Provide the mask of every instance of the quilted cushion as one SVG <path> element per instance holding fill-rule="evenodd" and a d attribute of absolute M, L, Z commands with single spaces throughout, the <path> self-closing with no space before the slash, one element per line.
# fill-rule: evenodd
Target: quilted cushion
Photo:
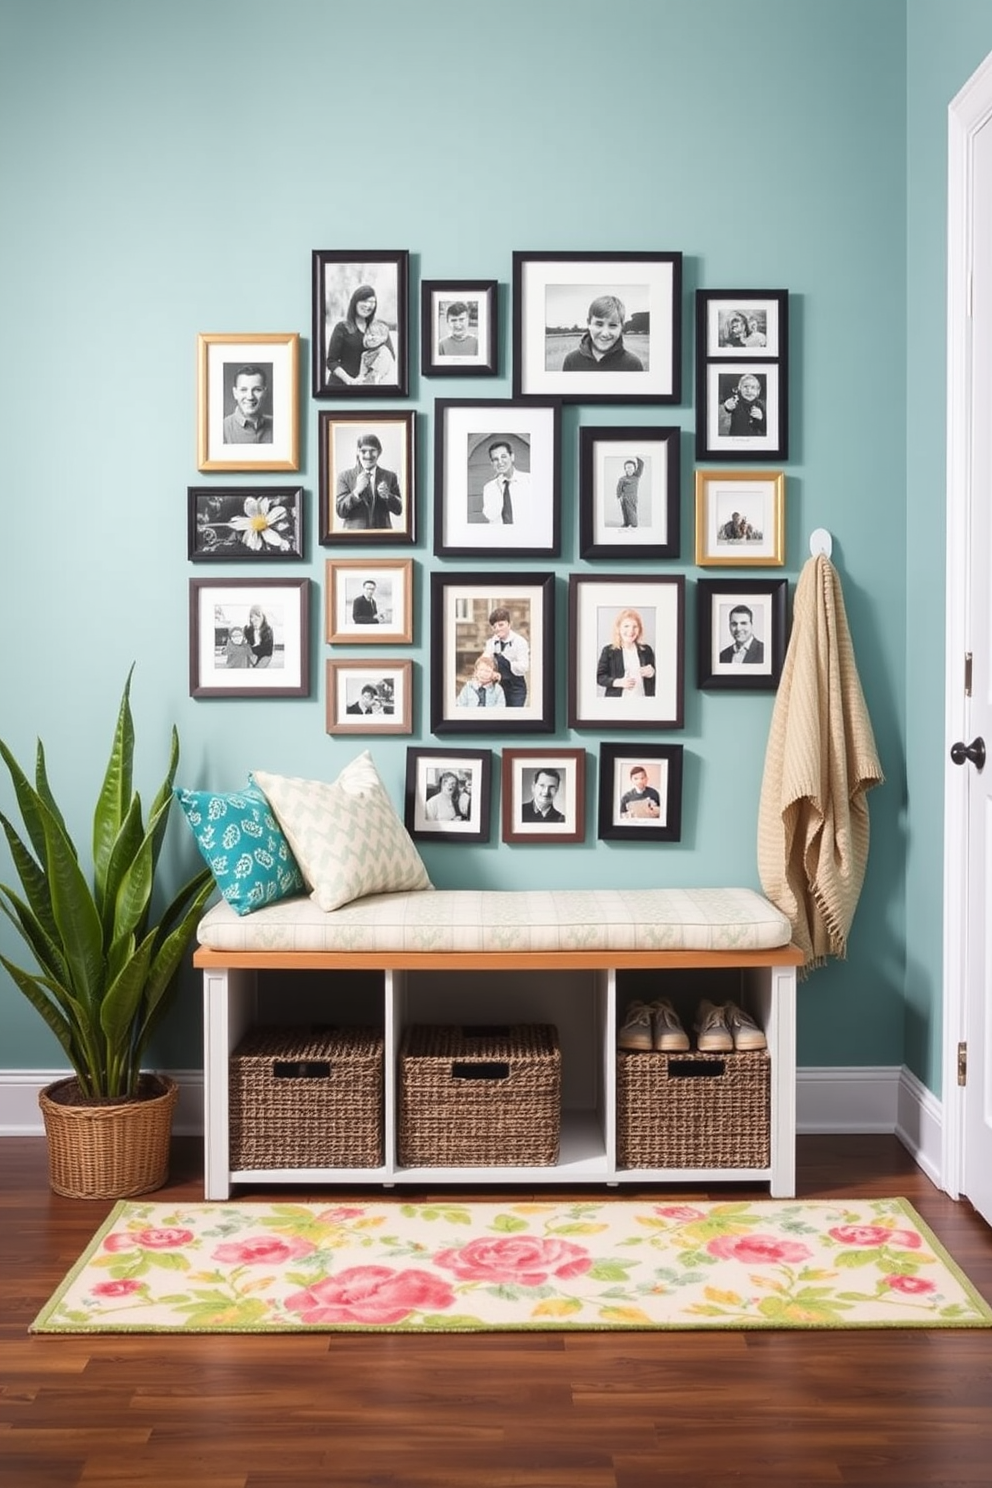
<path fill-rule="evenodd" d="M 345 767 L 335 782 L 328 783 L 255 771 L 252 778 L 266 796 L 294 852 L 315 905 L 327 912 L 371 894 L 432 889 L 431 883 L 419 853 L 392 804 L 367 750 Z"/>
<path fill-rule="evenodd" d="M 305 884 L 289 846 L 263 793 L 252 785 L 236 793 L 174 789 L 175 796 L 193 832 L 195 840 L 226 901 L 238 915 L 246 915 L 287 896 L 301 894 Z"/>

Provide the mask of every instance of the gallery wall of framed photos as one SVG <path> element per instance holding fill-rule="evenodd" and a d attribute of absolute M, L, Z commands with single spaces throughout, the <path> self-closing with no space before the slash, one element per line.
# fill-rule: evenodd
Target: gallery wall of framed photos
<path fill-rule="evenodd" d="M 201 699 L 309 697 L 322 681 L 328 736 L 408 736 L 404 818 L 415 839 L 452 844 L 499 842 L 510 847 L 583 843 L 589 831 L 606 843 L 668 845 L 681 841 L 684 780 L 699 781 L 675 735 L 685 727 L 687 687 L 722 695 L 729 728 L 736 694 L 776 690 L 788 642 L 789 581 L 756 573 L 785 565 L 789 410 L 788 290 L 697 289 L 693 317 L 684 317 L 682 251 L 513 251 L 507 281 L 411 276 L 412 250 L 311 249 L 310 390 L 317 438 L 303 438 L 298 332 L 202 332 L 198 338 L 197 483 L 187 490 L 187 557 L 197 565 L 232 563 L 237 576 L 189 579 L 190 696 Z M 683 318 L 695 327 L 695 407 L 683 400 Z M 510 328 L 511 366 L 500 368 L 501 328 Z M 447 396 L 459 378 L 471 378 L 474 397 Z M 301 451 L 313 452 L 316 480 L 301 473 Z M 419 348 L 419 406 L 408 399 Z M 311 611 L 325 655 L 311 656 Z M 305 577 L 284 576 L 293 562 L 307 566 Z M 694 501 L 694 522 L 683 522 L 683 501 Z M 446 746 L 469 734 L 478 748 Z"/>

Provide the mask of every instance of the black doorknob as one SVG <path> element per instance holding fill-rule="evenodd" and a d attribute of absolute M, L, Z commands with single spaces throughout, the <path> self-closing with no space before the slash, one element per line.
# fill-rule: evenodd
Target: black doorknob
<path fill-rule="evenodd" d="M 984 741 L 981 737 L 976 737 L 969 746 L 960 741 L 953 744 L 950 750 L 950 757 L 955 764 L 962 765 L 967 761 L 971 761 L 980 772 L 983 768 L 986 758 L 986 747 Z"/>

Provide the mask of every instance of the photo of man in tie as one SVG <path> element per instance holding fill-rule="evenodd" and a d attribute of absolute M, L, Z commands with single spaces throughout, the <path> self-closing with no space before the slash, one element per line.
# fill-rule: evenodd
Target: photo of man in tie
<path fill-rule="evenodd" d="M 531 490 L 529 474 L 515 470 L 516 455 L 509 441 L 498 437 L 489 444 L 488 453 L 494 477 L 484 485 L 482 495 L 483 514 L 488 523 L 501 526 L 528 525 L 531 515 Z"/>

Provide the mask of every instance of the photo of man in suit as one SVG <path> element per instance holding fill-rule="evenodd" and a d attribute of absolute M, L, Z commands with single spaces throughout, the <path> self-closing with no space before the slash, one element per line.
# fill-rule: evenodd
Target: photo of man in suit
<path fill-rule="evenodd" d="M 721 650 L 719 656 L 720 663 L 734 665 L 749 665 L 762 664 L 764 660 L 764 643 L 753 633 L 753 612 L 748 605 L 738 604 L 731 609 L 728 619 L 728 624 L 733 643 Z"/>
<path fill-rule="evenodd" d="M 561 771 L 551 768 L 540 768 L 535 773 L 531 788 L 532 799 L 522 805 L 520 820 L 524 823 L 548 823 L 563 824 L 566 819 L 564 814 L 556 807 L 555 802 L 561 783 Z"/>

